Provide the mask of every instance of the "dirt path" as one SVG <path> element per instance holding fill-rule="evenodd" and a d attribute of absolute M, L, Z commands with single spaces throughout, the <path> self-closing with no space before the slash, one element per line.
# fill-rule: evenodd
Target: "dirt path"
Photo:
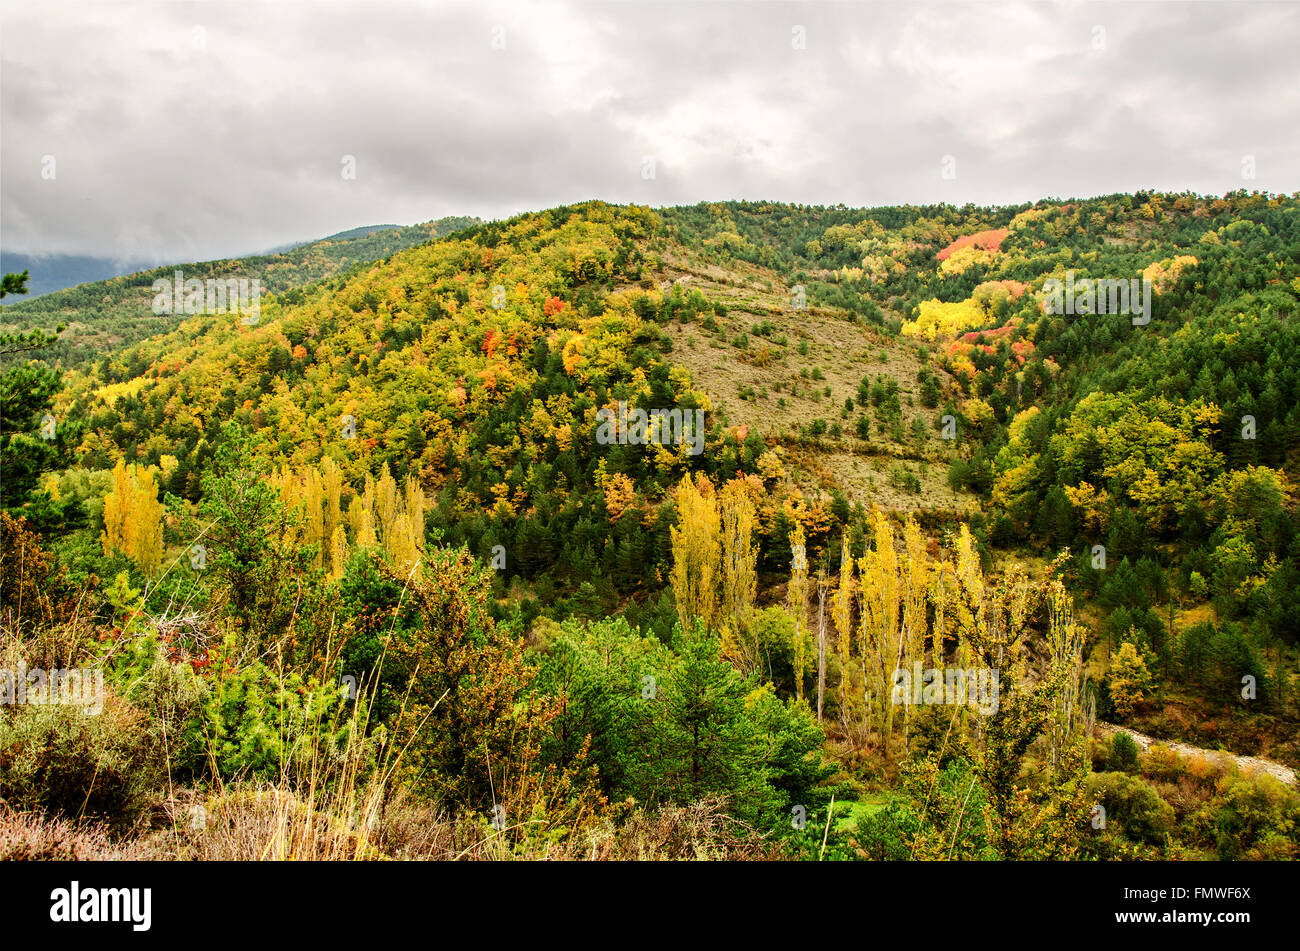
<path fill-rule="evenodd" d="M 1206 749 L 1175 741 L 1158 740 L 1130 729 L 1098 721 L 1096 725 L 1099 733 L 1110 734 L 1120 731 L 1127 733 L 1133 738 L 1141 750 L 1146 751 L 1155 742 L 1174 750 L 1180 757 L 1199 756 L 1218 762 L 1230 761 L 1244 771 L 1268 773 L 1283 782 L 1292 785 L 1297 785 L 1296 774 L 1291 768 L 1271 760 L 1259 757 L 1243 756 L 1230 753 Z"/>

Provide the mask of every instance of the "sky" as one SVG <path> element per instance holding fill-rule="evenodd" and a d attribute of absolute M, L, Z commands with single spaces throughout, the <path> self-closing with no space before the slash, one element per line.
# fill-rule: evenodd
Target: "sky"
<path fill-rule="evenodd" d="M 1300 2 L 1005 0 L 842 2 L 388 2 L 172 0 L 1 0 L 0 5 L 0 246 L 9 252 L 83 254 L 162 263 L 246 254 L 367 224 L 418 222 L 453 214 L 495 218 L 592 198 L 657 206 L 734 199 L 865 206 L 909 203 L 1006 204 L 1152 188 L 1217 194 L 1242 188 L 1292 193 L 1300 189 Z"/>

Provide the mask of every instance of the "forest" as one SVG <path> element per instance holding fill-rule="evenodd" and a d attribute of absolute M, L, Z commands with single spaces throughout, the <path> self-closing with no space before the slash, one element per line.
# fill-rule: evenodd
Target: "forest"
<path fill-rule="evenodd" d="M 150 311 L 152 271 L 21 301 L 28 275 L 4 275 L 0 353 L 0 858 L 250 859 L 1293 860 L 1300 857 L 1300 331 L 1300 196 L 1241 191 L 1215 196 L 1150 191 L 996 207 L 937 205 L 862 209 L 741 201 L 658 208 L 593 201 L 490 221 L 456 218 L 305 245 L 279 255 L 185 266 L 187 277 L 261 277 L 266 292 L 254 325 L 226 312 L 160 317 Z M 1062 313 L 1049 288 L 1066 281 L 1147 282 L 1149 323 L 1098 306 Z M 94 673 L 99 710 L 78 695 L 67 671 Z M 25 671 L 50 672 L 43 699 L 31 686 Z"/>

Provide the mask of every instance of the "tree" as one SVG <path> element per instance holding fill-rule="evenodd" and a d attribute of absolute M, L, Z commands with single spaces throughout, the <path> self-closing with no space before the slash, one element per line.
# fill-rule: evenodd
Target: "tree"
<path fill-rule="evenodd" d="M 1112 664 L 1109 681 L 1110 695 L 1115 707 L 1117 715 L 1122 719 L 1126 719 L 1140 703 L 1144 702 L 1152 686 L 1152 679 L 1145 662 L 1138 652 L 1136 645 L 1130 639 L 1122 644 Z"/>
<path fill-rule="evenodd" d="M 39 362 L 29 361 L 9 366 L 0 376 L 0 483 L 0 508 L 28 517 L 38 528 L 54 527 L 62 515 L 37 488 L 42 475 L 67 462 L 78 439 L 80 428 L 66 421 L 58 421 L 53 417 L 54 399 L 62 387 L 61 376 L 56 370 Z M 62 324 L 51 334 L 38 330 L 21 333 L 0 333 L 0 357 L 42 349 L 54 343 L 63 329 Z M 0 299 L 11 294 L 27 294 L 28 272 L 6 275 L 0 280 Z"/>
<path fill-rule="evenodd" d="M 295 589 L 300 590 L 317 557 L 314 549 L 297 544 L 296 535 L 302 523 L 288 512 L 269 476 L 269 464 L 255 455 L 247 436 L 233 424 L 227 424 L 210 470 L 202 478 L 203 497 L 185 528 L 191 540 L 206 547 L 205 568 L 215 580 L 219 599 L 258 650 L 268 647 L 271 640 L 286 633 L 296 614 Z"/>
<path fill-rule="evenodd" d="M 789 607 L 795 621 L 793 636 L 794 642 L 794 678 L 797 699 L 802 700 L 804 695 L 805 645 L 807 634 L 805 627 L 808 596 L 808 570 L 804 529 L 801 521 L 796 520 L 790 537 L 792 556 L 791 578 L 788 589 Z"/>
<path fill-rule="evenodd" d="M 744 674 L 756 670 L 760 661 L 758 645 L 752 636 L 752 615 L 757 586 L 758 547 L 753 538 L 757 518 L 749 484 L 742 479 L 733 479 L 724 486 L 718 497 L 721 514 L 721 600 L 724 655 L 733 659 Z"/>
<path fill-rule="evenodd" d="M 717 630 L 718 582 L 721 565 L 720 520 L 717 502 L 712 485 L 705 476 L 701 476 L 698 484 L 687 475 L 680 482 L 676 493 L 677 523 L 670 531 L 673 559 L 671 581 L 683 632 L 694 631 L 697 618 L 709 630 Z"/>
<path fill-rule="evenodd" d="M 839 703 L 841 722 L 846 721 L 848 716 L 848 687 L 850 680 L 850 658 L 852 634 L 852 610 L 854 595 L 853 561 L 847 531 L 841 535 L 841 555 L 839 581 L 833 597 L 832 621 L 838 635 L 837 644 L 840 666 Z"/>
<path fill-rule="evenodd" d="M 160 568 L 163 552 L 162 521 L 163 507 L 158 498 L 158 490 L 152 470 L 135 465 L 128 466 L 120 459 L 112 474 L 112 488 L 104 500 L 103 516 L 105 528 L 100 541 L 106 556 L 119 552 L 131 558 L 148 574 Z"/>

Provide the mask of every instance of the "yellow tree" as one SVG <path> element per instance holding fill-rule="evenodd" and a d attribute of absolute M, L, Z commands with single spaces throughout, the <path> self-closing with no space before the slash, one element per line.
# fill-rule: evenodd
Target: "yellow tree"
<path fill-rule="evenodd" d="M 132 534 L 131 510 L 134 497 L 134 485 L 123 460 L 119 460 L 111 475 L 111 489 L 104 499 L 103 516 L 105 528 L 101 536 L 101 541 L 106 557 L 118 551 L 127 555 L 135 548 Z"/>
<path fill-rule="evenodd" d="M 860 640 L 864 685 L 875 700 L 874 706 L 883 741 L 887 744 L 892 728 L 892 692 L 893 672 L 901 661 L 902 636 L 899 627 L 899 581 L 893 529 L 886 515 L 878 508 L 873 506 L 870 525 L 874 547 L 859 560 L 860 593 Z"/>
<path fill-rule="evenodd" d="M 113 472 L 110 492 L 105 496 L 103 513 L 105 529 L 101 536 L 101 544 L 106 555 L 119 552 L 131 558 L 145 571 L 151 573 L 160 566 L 163 552 L 162 523 L 163 507 L 158 498 L 158 489 L 152 470 L 119 460 Z"/>
<path fill-rule="evenodd" d="M 343 576 L 348 553 L 347 544 L 344 528 L 342 524 L 338 524 L 335 528 L 331 540 L 330 559 L 331 577 L 337 580 Z"/>
<path fill-rule="evenodd" d="M 342 508 L 341 503 L 343 484 L 342 472 L 335 461 L 329 455 L 322 458 L 320 467 L 324 509 L 324 537 L 332 541 L 337 531 L 343 524 Z"/>
<path fill-rule="evenodd" d="M 717 501 L 711 483 L 702 474 L 698 485 L 687 475 L 679 483 L 676 494 L 677 524 L 670 529 L 673 558 L 671 581 L 683 632 L 689 635 L 695 620 L 700 619 L 709 629 L 715 629 L 718 582 L 721 562 L 720 523 Z"/>
<path fill-rule="evenodd" d="M 902 567 L 899 589 L 901 604 L 899 643 L 896 668 L 910 669 L 914 660 L 924 661 L 926 636 L 928 632 L 927 609 L 932 571 L 925 539 L 914 518 L 909 513 L 904 528 L 904 545 L 906 560 Z M 904 705 L 905 737 L 910 720 L 910 705 Z"/>
<path fill-rule="evenodd" d="M 386 550 L 392 552 L 394 546 L 393 535 L 398 529 L 399 494 L 397 485 L 386 462 L 373 494 L 374 513 L 380 539 Z"/>
<path fill-rule="evenodd" d="M 163 554 L 163 534 L 162 530 L 163 506 L 158 497 L 158 490 L 152 470 L 136 466 L 136 490 L 133 515 L 138 526 L 136 536 L 135 559 L 144 571 L 151 574 L 160 567 Z"/>
<path fill-rule="evenodd" d="M 742 479 L 733 479 L 723 487 L 718 496 L 722 532 L 721 543 L 721 623 L 724 629 L 724 645 L 726 653 L 741 670 L 747 673 L 757 668 L 759 661 L 759 647 L 752 639 L 752 616 L 757 584 L 757 566 L 758 548 L 753 539 L 757 516 L 749 484 Z"/>
<path fill-rule="evenodd" d="M 373 509 L 374 489 L 372 480 L 367 476 L 365 489 L 362 494 L 352 498 L 348 515 L 354 543 L 358 549 L 373 549 L 377 547 L 377 541 Z"/>

